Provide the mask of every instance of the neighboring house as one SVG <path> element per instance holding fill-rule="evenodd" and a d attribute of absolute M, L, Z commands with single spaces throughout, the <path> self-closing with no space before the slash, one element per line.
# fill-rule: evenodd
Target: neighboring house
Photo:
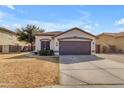
<path fill-rule="evenodd" d="M 13 51 L 18 51 L 20 45 L 21 46 L 25 46 L 26 44 L 27 43 L 18 41 L 17 37 L 15 33 L 15 32 L 9 30 L 5 28 L 0 27 L 0 52 L 7 53 Z M 18 47 L 13 47 L 16 46 Z"/>
<path fill-rule="evenodd" d="M 96 38 L 97 37 L 81 29 L 75 27 L 75 28 L 70 29 L 64 32 L 50 32 L 36 33 L 35 36 L 35 51 L 37 52 L 41 50 L 52 49 L 56 55 L 78 55 L 85 54 L 87 55 L 95 53 Z"/>
<path fill-rule="evenodd" d="M 124 32 L 119 32 L 121 33 L 103 33 L 97 36 L 96 43 L 97 41 L 96 50 L 98 53 L 111 52 L 124 52 Z"/>

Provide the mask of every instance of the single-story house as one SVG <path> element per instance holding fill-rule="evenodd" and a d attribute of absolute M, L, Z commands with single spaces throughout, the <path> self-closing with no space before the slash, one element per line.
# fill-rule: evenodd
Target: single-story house
<path fill-rule="evenodd" d="M 121 32 L 117 33 L 103 33 L 98 35 L 96 41 L 97 45 L 96 46 L 96 51 L 99 53 L 103 53 L 107 52 L 105 53 L 112 52 L 124 52 L 124 32 Z"/>
<path fill-rule="evenodd" d="M 70 29 L 64 32 L 58 32 L 60 31 L 54 32 L 48 32 L 36 33 L 35 36 L 35 52 L 37 52 L 41 50 L 43 50 L 50 49 L 54 51 L 55 55 L 79 55 L 86 54 L 84 55 L 94 54 L 95 52 L 96 40 L 96 36 L 79 28 L 75 27 L 75 28 Z"/>
<path fill-rule="evenodd" d="M 27 43 L 18 41 L 16 33 L 8 29 L 1 27 L 0 28 L 0 52 L 5 53 L 13 52 L 20 51 L 18 50 L 22 48 L 21 47 L 25 46 L 26 44 Z"/>

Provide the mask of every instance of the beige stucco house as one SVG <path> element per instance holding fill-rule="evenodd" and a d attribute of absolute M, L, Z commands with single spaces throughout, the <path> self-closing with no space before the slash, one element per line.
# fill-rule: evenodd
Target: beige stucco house
<path fill-rule="evenodd" d="M 97 37 L 79 28 L 75 27 L 75 28 L 70 29 L 64 32 L 50 32 L 36 33 L 35 36 L 35 51 L 37 52 L 41 50 L 52 49 L 56 55 L 76 55 L 87 54 L 85 55 L 94 54 L 95 52 L 96 38 Z"/>
<path fill-rule="evenodd" d="M 18 41 L 17 37 L 15 33 L 15 32 L 12 31 L 2 27 L 0 27 L 0 52 L 8 53 L 10 49 L 10 46 L 12 50 L 12 46 L 25 46 L 26 44 L 27 43 Z"/>
<path fill-rule="evenodd" d="M 97 52 L 101 53 L 106 52 L 113 52 L 111 51 L 110 50 L 110 45 L 112 48 L 112 45 L 114 50 L 115 48 L 115 52 L 124 52 L 124 32 L 119 32 L 121 33 L 103 33 L 97 36 L 96 43 L 97 43 L 96 48 Z M 106 51 L 105 49 L 106 47 Z"/>

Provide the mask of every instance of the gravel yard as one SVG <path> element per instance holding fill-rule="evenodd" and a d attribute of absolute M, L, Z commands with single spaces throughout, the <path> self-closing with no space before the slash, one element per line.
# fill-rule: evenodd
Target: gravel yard
<path fill-rule="evenodd" d="M 58 58 L 39 58 L 27 57 L 26 54 L 28 53 L 17 53 L 15 54 L 0 54 L 0 87 L 26 87 L 24 88 L 31 87 L 29 88 L 36 87 L 40 87 L 45 86 L 54 85 L 58 84 L 59 80 L 59 69 Z"/>

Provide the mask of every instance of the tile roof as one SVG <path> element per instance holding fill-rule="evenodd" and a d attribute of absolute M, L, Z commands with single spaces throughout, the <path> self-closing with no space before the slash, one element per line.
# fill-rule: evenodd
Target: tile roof
<path fill-rule="evenodd" d="M 92 34 L 81 29 L 77 27 L 73 27 L 75 28 L 72 28 L 62 33 L 56 35 L 53 37 L 56 37 L 63 34 L 76 29 L 77 30 L 78 30 L 85 33 L 94 37 L 96 37 L 96 36 Z"/>
<path fill-rule="evenodd" d="M 55 31 L 51 32 L 39 32 L 34 34 L 36 35 L 40 35 L 43 36 L 41 35 L 48 36 L 54 36 L 59 34 L 63 32 L 60 31 Z"/>
<path fill-rule="evenodd" d="M 123 32 L 115 33 L 103 33 L 96 36 L 98 37 L 102 35 L 107 35 L 117 37 L 124 36 L 124 30 Z"/>
<path fill-rule="evenodd" d="M 116 36 L 124 36 L 124 32 L 120 32 L 116 34 L 118 35 Z"/>

